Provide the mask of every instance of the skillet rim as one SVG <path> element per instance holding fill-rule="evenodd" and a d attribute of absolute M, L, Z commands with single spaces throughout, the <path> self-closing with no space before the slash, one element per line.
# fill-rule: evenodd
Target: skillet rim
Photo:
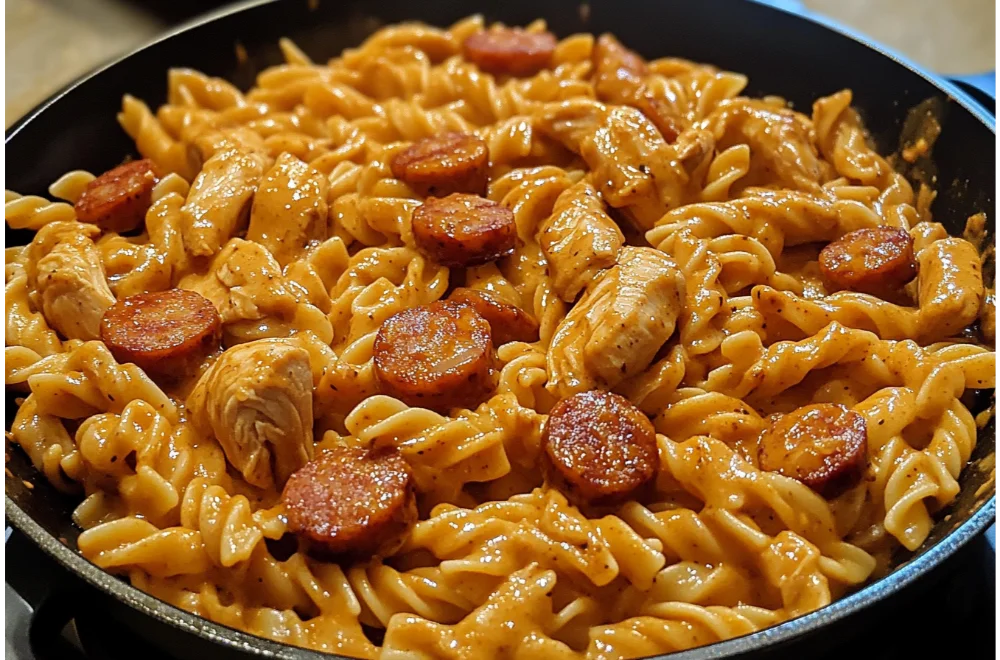
<path fill-rule="evenodd" d="M 813 612 L 753 633 L 676 653 L 654 656 L 650 659 L 701 660 L 712 657 L 733 657 L 747 652 L 773 651 L 799 637 L 819 632 L 824 628 L 858 614 L 864 609 L 897 593 L 939 567 L 942 563 L 990 525 L 996 518 L 995 482 L 990 497 L 979 502 L 967 519 L 915 558 L 898 567 L 890 574 Z M 22 509 L 5 492 L 5 516 L 9 523 L 76 578 L 144 615 L 212 642 L 259 657 L 299 659 L 342 657 L 280 643 L 197 616 L 160 600 L 105 571 L 59 541 Z M 852 40 L 914 73 L 942 92 L 996 134 L 995 117 L 968 94 L 946 79 L 931 73 L 900 54 L 828 18 L 811 12 L 800 14 L 752 0 L 757 9 L 787 14 L 796 19 L 817 24 L 841 36 Z M 263 5 L 274 4 L 283 0 L 243 0 L 189 20 L 72 81 L 36 106 L 5 131 L 5 144 L 14 139 L 24 126 L 61 100 L 63 96 L 114 66 L 140 52 L 189 30 Z"/>
<path fill-rule="evenodd" d="M 795 19 L 814 23 L 864 46 L 908 69 L 945 93 L 995 133 L 995 114 L 989 114 L 982 104 L 948 78 L 932 73 L 895 50 L 881 44 L 833 19 L 813 12 L 795 13 L 783 7 L 765 4 L 765 0 L 747 0 L 763 11 L 770 11 L 788 15 Z M 5 130 L 5 143 L 14 138 L 21 128 L 52 105 L 58 102 L 65 94 L 117 64 L 148 48 L 188 30 L 262 5 L 278 3 L 282 0 L 240 0 L 219 9 L 202 14 L 173 28 L 106 62 L 75 79 L 35 106 Z"/>

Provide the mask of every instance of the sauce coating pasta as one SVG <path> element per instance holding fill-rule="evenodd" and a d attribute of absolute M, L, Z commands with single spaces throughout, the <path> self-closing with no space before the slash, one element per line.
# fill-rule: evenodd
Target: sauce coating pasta
<path fill-rule="evenodd" d="M 822 607 L 888 571 L 893 551 L 920 547 L 941 510 L 954 500 L 979 430 L 964 394 L 995 387 L 995 353 L 971 329 L 992 341 L 995 320 L 980 247 L 948 234 L 886 158 L 871 149 L 848 89 L 820 98 L 806 114 L 775 97 L 743 97 L 746 76 L 677 58 L 645 60 L 609 35 L 577 34 L 558 40 L 540 20 L 523 28 L 488 26 L 477 15 L 444 29 L 413 23 L 385 27 L 326 63 L 314 63 L 289 41 L 281 41 L 287 62 L 262 71 L 249 91 L 189 69 L 169 71 L 167 104 L 155 110 L 127 95 L 117 119 L 144 159 L 102 175 L 72 171 L 51 185 L 52 200 L 6 191 L 7 225 L 37 231 L 30 244 L 5 250 L 6 385 L 24 396 L 9 434 L 58 490 L 78 495 L 79 550 L 86 558 L 161 599 L 216 622 L 291 644 L 362 658 L 533 657 L 606 660 L 677 651 L 753 632 Z"/>

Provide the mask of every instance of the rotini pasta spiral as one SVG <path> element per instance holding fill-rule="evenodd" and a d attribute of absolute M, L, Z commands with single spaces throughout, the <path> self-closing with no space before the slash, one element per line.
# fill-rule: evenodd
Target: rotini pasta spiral
<path fill-rule="evenodd" d="M 450 502 L 455 500 L 464 485 L 471 482 L 487 482 L 504 476 L 511 469 L 504 449 L 503 428 L 481 431 L 467 419 L 450 419 L 426 409 L 408 407 L 401 402 L 383 395 L 376 395 L 366 399 L 346 417 L 345 426 L 355 441 L 369 447 L 392 446 L 399 450 L 414 469 L 417 485 L 421 492 L 437 502 Z"/>
<path fill-rule="evenodd" d="M 8 225 L 15 229 L 25 229 L 38 230 L 52 222 L 72 221 L 77 218 L 71 205 L 61 202 L 53 202 L 42 197 L 32 196 L 24 197 L 10 191 L 5 191 L 5 219 Z"/>

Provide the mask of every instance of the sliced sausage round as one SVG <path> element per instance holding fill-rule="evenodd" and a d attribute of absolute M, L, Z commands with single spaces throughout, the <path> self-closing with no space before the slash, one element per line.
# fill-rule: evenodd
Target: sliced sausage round
<path fill-rule="evenodd" d="M 410 405 L 444 411 L 454 407 L 472 408 L 479 404 L 495 387 L 496 361 L 489 323 L 469 305 L 452 301 L 440 301 L 427 305 L 404 310 L 387 319 L 380 327 L 374 343 L 374 370 L 380 390 Z"/>
<path fill-rule="evenodd" d="M 760 468 L 766 471 L 776 472 L 799 481 L 825 497 L 834 497 L 857 483 L 863 475 L 867 464 L 867 432 L 864 417 L 840 405 L 822 403 L 806 406 L 791 413 L 777 416 L 759 437 L 758 454 Z"/>
<path fill-rule="evenodd" d="M 200 294 L 188 290 L 172 289 L 167 291 L 139 294 L 119 300 L 105 312 L 101 324 L 101 337 L 117 361 L 134 363 L 150 375 L 178 378 L 193 373 L 205 358 L 221 347 L 221 319 L 214 305 Z"/>
<path fill-rule="evenodd" d="M 460 193 L 455 193 L 443 198 L 429 198 L 412 212 L 412 228 L 414 240 L 419 249 L 440 264 L 451 267 L 481 265 L 511 254 L 514 249 L 517 235 L 514 216 L 511 210 L 497 203 L 479 196 Z"/>
<path fill-rule="evenodd" d="M 151 204 L 152 191 L 158 180 L 156 168 L 150 159 L 142 159 L 124 164 L 106 172 L 88 184 L 75 204 L 76 215 L 79 221 L 96 225 L 105 230 L 121 233 L 134 230 L 144 221 L 145 215 Z"/>
<path fill-rule="evenodd" d="M 914 257 L 913 240 L 909 233 L 903 229 L 884 226 L 853 231 L 824 247 L 819 256 L 819 263 L 823 280 L 830 290 L 848 290 L 880 295 L 891 294 L 916 276 L 916 262 Z"/>
<path fill-rule="evenodd" d="M 555 36 L 548 32 L 528 32 L 520 28 L 495 27 L 469 36 L 463 43 L 463 56 L 484 71 L 498 75 L 525 76 L 532 75 L 549 66 L 557 44 Z"/>
<path fill-rule="evenodd" d="M 514 341 L 527 342 L 537 341 L 539 337 L 539 325 L 535 320 L 519 307 L 505 302 L 486 291 L 467 288 L 456 288 L 448 299 L 471 305 L 490 325 L 493 343 L 497 346 Z"/>
<path fill-rule="evenodd" d="M 489 159 L 488 147 L 485 141 L 477 135 L 469 133 L 449 133 L 444 135 L 426 138 L 395 154 L 392 159 L 390 165 L 393 176 L 405 182 L 422 195 L 442 197 L 455 192 L 484 194 L 487 188 Z"/>
<path fill-rule="evenodd" d="M 658 454 L 654 427 L 648 418 L 628 400 L 617 394 L 596 390 L 576 394 L 560 401 L 552 408 L 543 432 L 543 467 L 550 482 L 564 492 L 572 502 L 598 505 L 613 504 L 629 498 L 655 477 L 658 465 Z"/>
<path fill-rule="evenodd" d="M 519 307 L 503 301 L 488 291 L 461 287 L 452 291 L 448 299 L 471 305 L 490 325 L 490 329 L 493 335 L 493 346 L 499 346 L 514 341 L 532 342 L 538 340 L 538 323 Z"/>
<path fill-rule="evenodd" d="M 409 466 L 394 448 L 374 450 L 344 447 L 335 447 L 324 451 L 289 477 L 282 494 L 289 529 L 303 541 L 308 552 L 323 557 L 346 555 L 367 559 L 374 555 L 384 556 L 393 553 L 405 539 L 404 535 L 417 518 L 414 481 Z"/>

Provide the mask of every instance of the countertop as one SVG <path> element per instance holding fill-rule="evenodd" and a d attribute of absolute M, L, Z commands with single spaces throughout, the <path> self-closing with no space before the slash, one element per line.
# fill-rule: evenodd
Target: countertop
<path fill-rule="evenodd" d="M 187 0 L 5 0 L 6 39 L 5 126 L 10 126 L 15 120 L 59 88 L 102 63 L 146 41 L 178 22 L 223 3 Z M 826 15 L 872 36 L 933 70 L 947 75 L 974 75 L 994 70 L 995 38 L 995 0 L 801 0 L 775 0 L 775 5 L 800 6 Z"/>

